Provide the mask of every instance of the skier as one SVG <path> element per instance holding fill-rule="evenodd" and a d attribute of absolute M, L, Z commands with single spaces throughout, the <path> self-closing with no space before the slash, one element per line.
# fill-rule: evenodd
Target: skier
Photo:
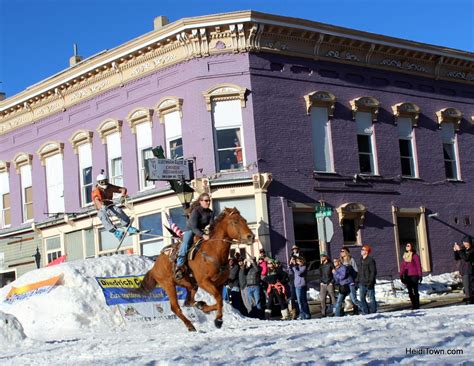
<path fill-rule="evenodd" d="M 123 227 L 128 228 L 127 231 L 130 234 L 135 234 L 139 231 L 134 227 L 130 226 L 131 220 L 113 200 L 113 194 L 117 193 L 121 194 L 120 201 L 123 201 L 127 195 L 127 188 L 116 186 L 108 183 L 108 179 L 103 170 L 96 178 L 97 183 L 92 192 L 92 199 L 98 211 L 98 216 L 102 223 L 105 229 L 114 234 L 117 239 L 121 240 L 125 233 L 124 231 L 119 229 L 112 223 L 109 215 L 115 215 L 119 220 Z"/>

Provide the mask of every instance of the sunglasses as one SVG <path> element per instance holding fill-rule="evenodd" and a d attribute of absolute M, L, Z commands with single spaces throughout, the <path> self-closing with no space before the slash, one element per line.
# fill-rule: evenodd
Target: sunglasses
<path fill-rule="evenodd" d="M 206 202 L 210 202 L 210 200 L 202 200 L 200 201 Z"/>

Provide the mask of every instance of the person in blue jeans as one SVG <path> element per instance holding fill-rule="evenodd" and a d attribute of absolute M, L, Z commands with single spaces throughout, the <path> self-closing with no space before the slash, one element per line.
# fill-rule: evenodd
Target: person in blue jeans
<path fill-rule="evenodd" d="M 358 273 L 357 280 L 359 285 L 360 297 L 360 308 L 363 314 L 369 314 L 377 312 L 377 304 L 375 296 L 375 287 L 377 271 L 376 267 L 376 263 L 374 259 L 369 255 L 371 251 L 371 247 L 368 245 L 364 245 L 361 249 L 361 257 L 360 262 L 358 266 Z M 368 296 L 370 301 L 368 305 L 366 300 L 366 296 Z"/>
<path fill-rule="evenodd" d="M 187 223 L 186 230 L 183 235 L 183 239 L 180 247 L 177 259 L 175 277 L 178 281 L 183 278 L 186 271 L 184 266 L 186 261 L 186 255 L 190 245 L 195 235 L 199 236 L 205 240 L 209 240 L 209 236 L 203 232 L 206 226 L 211 225 L 214 221 L 214 213 L 210 208 L 211 199 L 208 193 L 204 193 L 199 196 L 197 201 L 193 202 L 189 210 L 189 216 Z"/>
<path fill-rule="evenodd" d="M 260 280 L 261 282 L 261 267 L 257 264 L 255 256 L 250 258 L 252 259 L 247 259 L 248 271 L 247 269 L 246 280 L 247 287 L 246 287 L 248 299 L 250 306 L 249 316 L 259 318 L 263 316 L 262 312 L 261 293 Z"/>
<path fill-rule="evenodd" d="M 311 319 L 311 316 L 307 299 L 307 294 L 306 277 L 307 273 L 306 269 L 305 260 L 303 257 L 299 256 L 291 260 L 295 262 L 290 267 L 294 274 L 294 284 L 297 300 L 299 307 L 299 320 L 307 319 Z"/>
<path fill-rule="evenodd" d="M 342 264 L 346 266 L 354 280 L 354 282 L 350 283 L 350 298 L 353 305 L 353 314 L 355 315 L 359 314 L 360 310 L 360 303 L 357 297 L 357 288 L 355 282 L 356 277 L 357 279 L 358 268 L 355 259 L 351 256 L 349 248 L 343 247 L 340 252 L 340 257 Z"/>
<path fill-rule="evenodd" d="M 334 266 L 333 273 L 334 279 L 336 284 L 338 285 L 339 291 L 336 303 L 335 316 L 338 317 L 342 316 L 342 309 L 344 301 L 346 296 L 350 294 L 350 286 L 349 288 L 350 283 L 354 282 L 354 280 L 350 273 L 347 266 L 343 265 L 339 258 L 334 258 L 333 261 Z"/>

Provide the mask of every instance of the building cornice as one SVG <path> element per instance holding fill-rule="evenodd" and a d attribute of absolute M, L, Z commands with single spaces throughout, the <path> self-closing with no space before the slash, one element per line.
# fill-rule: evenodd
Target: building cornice
<path fill-rule="evenodd" d="M 304 20 L 249 11 L 236 12 L 182 19 L 130 41 L 114 49 L 97 54 L 5 100 L 0 103 L 0 135 L 53 114 L 62 112 L 74 105 L 168 66 L 194 58 L 226 53 L 267 52 L 319 60 L 325 60 L 399 72 L 474 85 L 474 54 L 467 52 L 410 41 Z"/>

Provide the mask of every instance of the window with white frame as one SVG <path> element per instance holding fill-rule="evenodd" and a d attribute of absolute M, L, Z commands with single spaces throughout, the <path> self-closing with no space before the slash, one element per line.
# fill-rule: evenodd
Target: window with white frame
<path fill-rule="evenodd" d="M 214 126 L 216 151 L 217 155 L 217 166 L 219 171 L 223 171 L 241 169 L 244 167 L 244 156 L 242 132 L 242 119 L 241 104 L 240 100 L 230 100 L 228 101 L 218 101 L 212 103 L 212 111 Z"/>
<path fill-rule="evenodd" d="M 375 138 L 372 120 L 372 114 L 367 112 L 359 112 L 356 114 L 357 136 L 360 174 L 378 175 L 378 172 L 375 151 Z"/>
<path fill-rule="evenodd" d="M 10 202 L 9 179 L 9 173 L 6 171 L 0 173 L 0 228 L 4 228 L 11 225 L 11 219 L 10 210 L 11 206 Z"/>
<path fill-rule="evenodd" d="M 418 175 L 415 148 L 415 139 L 413 126 L 411 118 L 400 117 L 397 122 L 398 126 L 399 142 L 399 146 L 401 166 L 401 170 L 402 176 L 407 177 L 417 177 Z"/>
<path fill-rule="evenodd" d="M 49 238 L 45 239 L 46 254 L 47 258 L 47 263 L 49 263 L 55 260 L 60 257 L 61 257 L 62 253 L 61 246 L 61 241 L 60 236 L 56 236 Z"/>
<path fill-rule="evenodd" d="M 455 127 L 453 123 L 442 123 L 441 126 L 442 138 L 443 146 L 444 162 L 446 178 L 450 180 L 459 180 L 460 176 L 458 155 L 457 140 L 457 136 L 455 132 Z"/>
<path fill-rule="evenodd" d="M 81 199 L 81 203 L 83 207 L 91 203 L 92 201 L 91 195 L 93 187 L 92 166 L 92 146 L 90 143 L 80 144 L 77 148 L 79 163 L 80 185 Z"/>
<path fill-rule="evenodd" d="M 168 113 L 163 116 L 165 126 L 166 146 L 167 157 L 171 159 L 183 159 L 183 149 L 182 132 L 180 112 L 175 110 L 174 112 Z"/>
<path fill-rule="evenodd" d="M 257 222 L 255 203 L 255 197 L 239 197 L 241 198 L 229 199 L 213 199 L 213 208 L 216 213 L 217 214 L 221 213 L 225 208 L 232 208 L 236 207 L 239 211 L 242 217 L 246 219 L 249 225 L 258 223 Z"/>
<path fill-rule="evenodd" d="M 153 181 L 147 181 L 145 175 L 145 160 L 153 157 L 152 150 L 152 135 L 151 126 L 150 122 L 143 122 L 136 125 L 137 151 L 139 174 L 140 190 L 153 187 L 154 185 Z"/>
<path fill-rule="evenodd" d="M 160 253 L 164 246 L 163 228 L 162 221 L 162 216 L 161 212 L 153 214 L 139 217 L 139 227 L 141 231 L 150 230 L 148 234 L 141 234 L 140 237 L 141 254 L 145 256 L 154 256 L 160 254 Z"/>
<path fill-rule="evenodd" d="M 63 165 L 63 158 L 62 154 L 57 154 L 45 158 L 46 176 L 47 190 L 48 212 L 52 215 L 56 213 L 60 213 L 64 212 L 64 198 Z"/>
<path fill-rule="evenodd" d="M 33 213 L 33 197 L 32 180 L 32 176 L 31 165 L 27 164 L 29 165 L 24 165 L 20 167 L 21 188 L 22 198 L 22 212 L 23 222 L 29 221 L 34 218 Z"/>
<path fill-rule="evenodd" d="M 312 130 L 313 150 L 313 155 L 315 167 L 315 170 L 321 172 L 334 172 L 333 158 L 332 153 L 332 143 L 330 122 L 328 114 L 328 109 L 325 107 L 312 107 L 311 110 Z"/>
<path fill-rule="evenodd" d="M 123 186 L 123 172 L 122 161 L 121 144 L 120 133 L 116 132 L 106 136 L 108 165 L 109 182 L 114 185 L 119 186 Z"/>

